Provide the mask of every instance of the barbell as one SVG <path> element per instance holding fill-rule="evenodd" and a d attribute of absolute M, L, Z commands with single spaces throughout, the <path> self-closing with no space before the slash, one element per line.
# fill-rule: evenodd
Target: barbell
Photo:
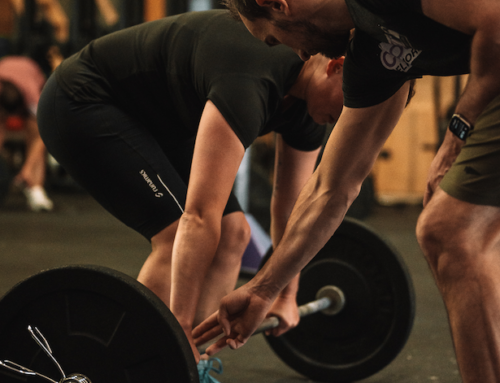
<path fill-rule="evenodd" d="M 181 327 L 165 304 L 148 289 L 131 277 L 115 270 L 99 266 L 72 265 L 40 272 L 13 287 L 0 301 L 0 362 L 0 380 L 4 383 L 17 383 L 21 375 L 42 377 L 51 382 L 78 383 L 122 382 L 135 383 L 159 383 L 171 381 L 177 383 L 198 383 L 198 374 L 193 355 Z M 413 286 L 404 262 L 388 243 L 365 225 L 347 217 L 334 235 L 302 272 L 297 300 L 300 306 L 301 321 L 297 327 L 279 337 L 266 336 L 266 340 L 279 357 L 293 369 L 315 381 L 350 382 L 368 377 L 385 367 L 399 354 L 411 331 L 415 310 Z M 267 318 L 257 332 L 263 332 L 278 325 L 278 318 Z"/>

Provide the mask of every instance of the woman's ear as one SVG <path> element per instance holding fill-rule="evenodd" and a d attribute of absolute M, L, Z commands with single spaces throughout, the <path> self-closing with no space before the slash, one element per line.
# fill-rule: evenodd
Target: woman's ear
<path fill-rule="evenodd" d="M 342 56 L 336 59 L 331 59 L 328 61 L 327 68 L 327 75 L 330 76 L 334 74 L 340 74 L 342 71 L 345 58 L 346 57 Z"/>

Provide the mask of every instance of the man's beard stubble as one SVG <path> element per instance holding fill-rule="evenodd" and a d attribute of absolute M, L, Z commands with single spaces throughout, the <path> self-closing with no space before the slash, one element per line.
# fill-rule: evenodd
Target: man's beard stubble
<path fill-rule="evenodd" d="M 345 55 L 350 38 L 350 31 L 341 32 L 335 31 L 337 32 L 326 31 L 321 29 L 307 20 L 294 21 L 278 20 L 274 20 L 273 24 L 277 27 L 287 32 L 299 33 L 304 40 L 308 42 L 307 46 L 308 52 L 320 53 L 331 59 L 340 57 Z"/>

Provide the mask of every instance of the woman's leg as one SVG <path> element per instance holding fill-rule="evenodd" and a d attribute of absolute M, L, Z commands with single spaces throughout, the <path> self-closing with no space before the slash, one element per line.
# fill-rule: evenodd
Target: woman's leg
<path fill-rule="evenodd" d="M 145 262 L 139 273 L 138 280 L 152 291 L 170 308 L 171 273 L 172 249 L 178 224 L 178 220 L 151 238 L 152 251 Z"/>
<path fill-rule="evenodd" d="M 44 188 L 46 169 L 46 148 L 40 136 L 36 119 L 33 117 L 28 117 L 25 121 L 26 145 L 26 157 L 23 165 L 20 171 L 16 177 L 15 182 L 23 186 L 23 191 L 27 199 L 28 207 L 34 211 L 49 211 L 53 209 L 53 203 L 48 197 Z"/>
<path fill-rule="evenodd" d="M 203 283 L 202 293 L 198 302 L 194 327 L 211 314 L 216 311 L 222 298 L 234 289 L 239 275 L 242 257 L 250 239 L 250 229 L 243 212 L 234 212 L 223 217 L 221 237 L 217 251 Z M 159 296 L 166 305 L 170 306 L 172 248 L 178 223 L 177 221 L 151 238 L 152 251 L 139 273 L 138 280 Z"/>
<path fill-rule="evenodd" d="M 221 238 L 215 255 L 210 268 L 205 278 L 202 292 L 200 297 L 194 322 L 194 327 L 200 323 L 218 309 L 221 299 L 234 289 L 240 272 L 242 256 L 250 240 L 251 232 L 243 212 L 234 212 L 223 217 L 222 224 Z"/>

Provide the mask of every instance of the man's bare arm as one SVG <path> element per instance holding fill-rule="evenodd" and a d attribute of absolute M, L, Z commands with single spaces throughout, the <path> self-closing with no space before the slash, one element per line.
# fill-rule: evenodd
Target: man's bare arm
<path fill-rule="evenodd" d="M 438 22 L 472 36 L 470 71 L 468 81 L 454 112 L 461 115 L 473 126 L 477 118 L 491 101 L 500 94 L 500 73 L 497 68 L 500 56 L 500 3 L 496 0 L 422 0 L 422 6 L 424 14 Z M 424 198 L 424 206 L 428 203 L 444 175 L 449 169 L 459 154 L 464 142 L 449 131 L 447 131 L 444 141 L 431 165 L 427 183 L 427 188 Z"/>
<path fill-rule="evenodd" d="M 283 238 L 275 252 L 275 257 L 262 271 L 261 276 L 266 275 L 266 269 L 285 270 L 279 276 L 269 272 L 269 279 L 260 277 L 260 282 L 264 285 L 280 291 L 289 279 L 301 270 L 318 252 L 333 234 L 342 221 L 349 207 L 357 196 L 363 181 L 369 173 L 383 145 L 397 123 L 404 108 L 408 92 L 407 84 L 387 101 L 372 107 L 355 109 L 345 107 L 327 143 L 321 163 L 300 194 L 289 220 Z"/>
<path fill-rule="evenodd" d="M 436 21 L 467 34 L 473 37 L 471 49 L 470 75 L 464 91 L 456 107 L 456 112 L 462 114 L 472 125 L 491 100 L 500 94 L 500 73 L 497 68 L 500 61 L 500 3 L 496 0 L 422 0 L 422 7 L 424 14 Z"/>

